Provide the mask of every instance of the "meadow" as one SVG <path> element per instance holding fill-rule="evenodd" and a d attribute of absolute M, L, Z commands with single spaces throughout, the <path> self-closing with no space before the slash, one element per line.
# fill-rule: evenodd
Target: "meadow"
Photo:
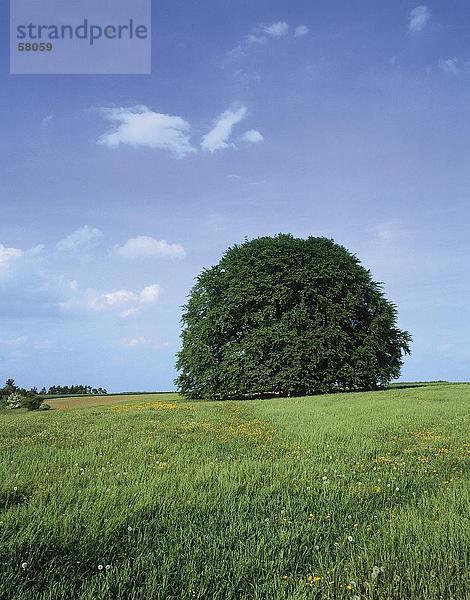
<path fill-rule="evenodd" d="M 373 392 L 329 395 L 305 398 L 220 402 L 186 402 L 176 395 L 107 397 L 103 406 L 88 406 L 85 399 L 70 406 L 57 399 L 50 403 L 56 410 L 40 412 L 3 411 L 0 415 L 0 599 L 115 599 L 252 599 L 464 599 L 470 597 L 469 551 L 470 531 L 469 438 L 470 384 L 441 384 Z"/>

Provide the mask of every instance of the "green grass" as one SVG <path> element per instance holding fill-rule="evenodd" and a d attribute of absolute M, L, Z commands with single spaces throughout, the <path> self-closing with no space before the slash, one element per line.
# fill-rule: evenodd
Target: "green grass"
<path fill-rule="evenodd" d="M 407 599 L 465 599 L 470 588 L 468 543 L 470 539 L 469 432 L 469 385 L 441 385 L 378 392 L 238 402 L 184 403 L 175 395 L 132 400 L 112 406 L 34 413 L 2 412 L 0 421 L 0 599 L 208 599 Z"/>

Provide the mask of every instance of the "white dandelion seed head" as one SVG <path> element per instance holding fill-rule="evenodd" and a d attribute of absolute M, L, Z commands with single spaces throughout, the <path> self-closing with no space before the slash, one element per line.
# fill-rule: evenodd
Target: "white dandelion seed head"
<path fill-rule="evenodd" d="M 101 571 L 102 571 L 104 567 L 103 566 L 101 563 L 99 566 L 98 564 L 98 570 Z"/>
<path fill-rule="evenodd" d="M 21 565 L 21 567 L 24 571 L 27 568 L 28 564 L 27 562 L 23 562 Z"/>

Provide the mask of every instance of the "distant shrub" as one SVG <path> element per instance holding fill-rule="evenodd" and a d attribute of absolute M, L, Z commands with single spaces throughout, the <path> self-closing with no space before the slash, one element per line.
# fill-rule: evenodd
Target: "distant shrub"
<path fill-rule="evenodd" d="M 29 392 L 25 395 L 22 406 L 28 410 L 30 411 L 37 410 L 39 409 L 43 402 L 43 401 L 44 400 L 34 393 Z"/>
<path fill-rule="evenodd" d="M 9 395 L 6 399 L 6 404 L 7 408 L 12 409 L 26 408 L 29 411 L 37 410 L 41 407 L 43 400 L 33 392 L 22 392 L 16 391 Z"/>
<path fill-rule="evenodd" d="M 45 403 L 42 403 L 38 408 L 38 410 L 42 411 L 49 410 L 51 409 L 50 405 Z"/>
<path fill-rule="evenodd" d="M 8 396 L 7 395 L 6 402 L 6 406 L 10 409 L 18 409 L 22 407 L 22 404 L 24 400 L 24 396 L 20 393 L 15 391 Z"/>

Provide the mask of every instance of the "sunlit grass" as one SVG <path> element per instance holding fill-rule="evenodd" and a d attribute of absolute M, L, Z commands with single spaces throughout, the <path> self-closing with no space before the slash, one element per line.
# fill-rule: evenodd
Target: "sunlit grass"
<path fill-rule="evenodd" d="M 468 546 L 470 535 L 469 513 L 469 385 L 437 385 L 380 392 L 239 402 L 183 402 L 176 396 L 127 398 L 123 404 L 39 413 L 0 413 L 0 599 L 115 599 L 267 599 L 342 598 L 465 599 L 470 588 Z"/>

